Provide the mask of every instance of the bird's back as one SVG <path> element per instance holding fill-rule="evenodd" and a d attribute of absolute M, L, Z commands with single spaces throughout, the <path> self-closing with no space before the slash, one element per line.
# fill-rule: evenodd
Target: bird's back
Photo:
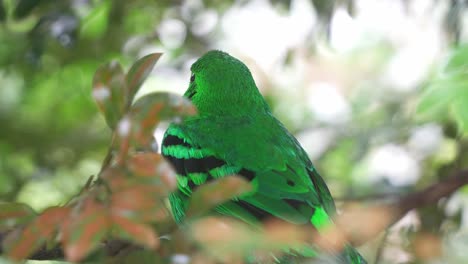
<path fill-rule="evenodd" d="M 305 152 L 296 140 L 279 121 L 268 112 L 251 116 L 226 118 L 213 116 L 209 117 L 194 117 L 180 124 L 171 124 L 164 138 L 162 151 L 175 167 L 178 175 L 180 191 L 171 197 L 171 204 L 177 220 L 183 220 L 187 197 L 199 185 L 211 180 L 233 174 L 238 174 L 251 181 L 255 188 L 253 193 L 228 202 L 214 209 L 220 213 L 236 217 L 251 224 L 256 224 L 270 218 L 278 218 L 296 224 L 311 224 L 318 228 L 331 222 L 330 218 L 335 212 L 334 202 L 326 185 L 313 166 Z"/>

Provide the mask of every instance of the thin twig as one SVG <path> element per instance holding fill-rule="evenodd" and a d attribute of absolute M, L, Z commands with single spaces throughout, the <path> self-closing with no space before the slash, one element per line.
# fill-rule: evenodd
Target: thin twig
<path fill-rule="evenodd" d="M 389 233 L 389 229 L 387 228 L 384 233 L 382 238 L 377 249 L 377 250 L 374 263 L 376 264 L 380 263 L 380 260 L 382 256 L 384 250 L 384 246 L 386 243 Z"/>

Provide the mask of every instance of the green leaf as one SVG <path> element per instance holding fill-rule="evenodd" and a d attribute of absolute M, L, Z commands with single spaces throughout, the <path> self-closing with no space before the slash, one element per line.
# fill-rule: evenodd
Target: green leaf
<path fill-rule="evenodd" d="M 148 55 L 147 55 L 135 62 L 130 69 L 127 74 L 127 79 L 128 97 L 127 106 L 129 107 L 133 101 L 134 96 L 138 91 L 141 86 L 151 72 L 154 66 L 159 59 L 162 53 L 153 53 Z"/>
<path fill-rule="evenodd" d="M 18 203 L 0 203 L 0 230 L 2 230 L 25 224 L 31 220 L 36 214 L 34 210 L 26 204 Z"/>
<path fill-rule="evenodd" d="M 447 73 L 460 72 L 460 71 L 465 73 L 465 75 L 468 74 L 468 44 L 467 46 L 466 44 L 459 47 L 453 51 L 448 60 L 447 63 L 444 68 L 444 72 Z"/>
<path fill-rule="evenodd" d="M 6 17 L 6 11 L 4 5 L 3 0 L 0 0 L 0 22 L 1 22 L 5 21 Z"/>
<path fill-rule="evenodd" d="M 232 175 L 199 186 L 193 193 L 190 200 L 190 204 L 186 216 L 191 217 L 202 215 L 214 207 L 221 204 L 226 201 L 246 193 L 252 190 L 252 185 L 244 179 L 238 176 Z"/>
<path fill-rule="evenodd" d="M 126 77 L 120 64 L 115 61 L 113 61 L 98 68 L 93 79 L 93 96 L 105 118 L 108 125 L 111 129 L 115 129 L 118 122 L 122 117 L 125 111 L 126 91 Z"/>
<path fill-rule="evenodd" d="M 455 120 L 461 133 L 464 134 L 468 133 L 468 96 L 464 96 L 466 97 L 458 98 L 453 104 L 452 109 Z"/>
<path fill-rule="evenodd" d="M 24 18 L 25 16 L 29 15 L 29 14 L 32 10 L 34 8 L 39 4 L 40 4 L 40 0 L 20 0 L 17 5 L 13 13 L 14 17 L 18 19 Z"/>
<path fill-rule="evenodd" d="M 443 86 L 443 83 L 438 83 L 430 86 L 422 95 L 416 110 L 416 114 L 421 118 L 432 118 L 439 115 L 447 113 L 447 109 L 450 105 L 452 101 L 456 96 L 456 90 L 448 88 Z"/>
<path fill-rule="evenodd" d="M 96 39 L 103 36 L 107 30 L 109 21 L 109 16 L 111 8 L 112 2 L 107 0 L 103 1 L 92 10 L 83 21 L 81 25 L 80 34 L 81 37 L 89 39 Z"/>

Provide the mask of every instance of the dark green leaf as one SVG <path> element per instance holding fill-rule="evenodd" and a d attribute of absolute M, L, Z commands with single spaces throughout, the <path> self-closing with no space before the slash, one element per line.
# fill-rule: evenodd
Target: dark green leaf
<path fill-rule="evenodd" d="M 26 17 L 32 10 L 34 8 L 42 1 L 39 0 L 19 0 L 19 1 L 13 13 L 14 17 L 18 19 L 20 19 Z"/>
<path fill-rule="evenodd" d="M 0 22 L 1 22 L 5 21 L 6 17 L 6 11 L 4 5 L 3 0 L 0 0 Z"/>

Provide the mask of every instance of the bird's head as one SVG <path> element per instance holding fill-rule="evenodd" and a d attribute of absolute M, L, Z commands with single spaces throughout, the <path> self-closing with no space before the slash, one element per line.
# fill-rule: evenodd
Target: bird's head
<path fill-rule="evenodd" d="M 200 115 L 231 115 L 229 116 L 243 115 L 257 111 L 263 111 L 268 110 L 268 106 L 259 91 L 247 66 L 239 60 L 222 51 L 214 50 L 208 52 L 196 61 L 191 67 L 191 75 L 189 87 L 185 93 L 184 96 L 190 99 L 197 108 Z"/>

